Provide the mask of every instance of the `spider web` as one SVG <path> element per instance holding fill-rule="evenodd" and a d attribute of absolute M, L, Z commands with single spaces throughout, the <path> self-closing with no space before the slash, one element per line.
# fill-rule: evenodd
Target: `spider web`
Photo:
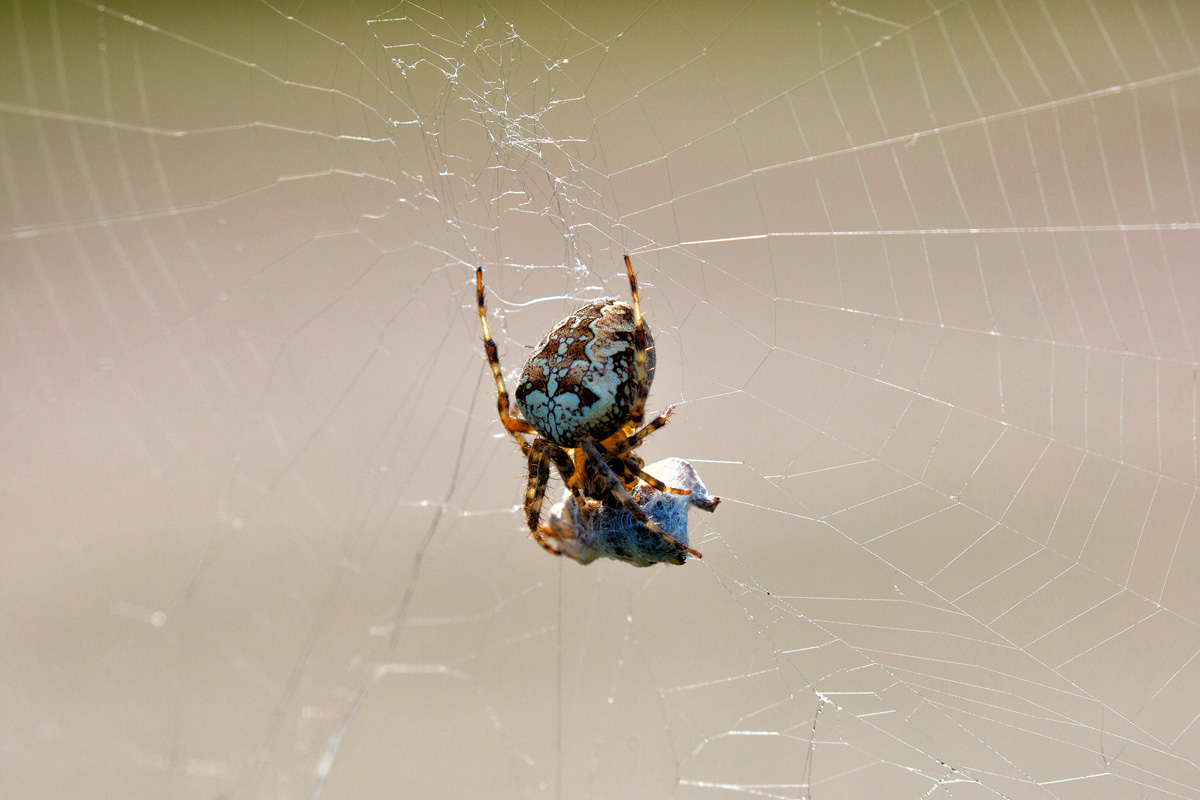
<path fill-rule="evenodd" d="M 7 797 L 371 797 L 1174 798 L 1200 795 L 1200 509 L 1196 509 L 1200 222 L 1193 173 L 1200 163 L 1200 16 L 1185 2 L 761 4 L 496 4 L 14 3 L 0 29 L 0 306 L 5 532 L 0 788 Z M 621 258 L 631 253 L 660 364 L 649 408 L 678 407 L 641 453 L 690 459 L 723 505 L 691 520 L 702 562 L 643 570 L 604 560 L 586 568 L 548 556 L 528 540 L 519 512 L 524 462 L 497 422 L 473 299 L 473 267 L 484 266 L 494 331 L 510 379 L 549 326 L 587 298 L 626 294 Z"/>

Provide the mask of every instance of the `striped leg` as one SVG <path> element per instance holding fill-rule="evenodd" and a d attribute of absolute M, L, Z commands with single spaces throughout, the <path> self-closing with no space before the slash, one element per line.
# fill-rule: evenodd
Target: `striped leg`
<path fill-rule="evenodd" d="M 549 460 L 545 456 L 545 441 L 537 438 L 528 449 L 528 479 L 524 504 L 524 509 L 528 527 L 538 540 L 540 544 L 545 545 L 539 535 L 541 508 L 549 478 L 550 466 Z"/>
<path fill-rule="evenodd" d="M 536 429 L 527 422 L 516 417 L 511 412 L 511 401 L 503 379 L 497 346 L 490 333 L 486 311 L 482 267 L 477 267 L 476 274 L 477 305 L 484 336 L 486 356 L 494 378 L 497 392 L 497 407 L 500 419 L 506 430 L 525 446 L 518 434 L 525 433 L 537 435 Z"/>
<path fill-rule="evenodd" d="M 635 382 L 639 389 L 630 410 L 630 421 L 636 426 L 640 426 L 643 420 L 650 387 L 648 382 L 647 329 L 640 311 L 640 300 L 636 278 L 629 255 L 625 255 L 624 259 L 631 288 L 632 304 L 635 325 L 634 332 L 635 358 Z"/>

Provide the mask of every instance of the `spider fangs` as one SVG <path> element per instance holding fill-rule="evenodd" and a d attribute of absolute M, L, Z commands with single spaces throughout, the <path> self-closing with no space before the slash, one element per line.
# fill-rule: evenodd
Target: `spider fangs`
<path fill-rule="evenodd" d="M 567 541 L 603 517 L 604 508 L 620 508 L 657 540 L 658 554 L 648 561 L 643 554 L 623 559 L 641 565 L 662 562 L 683 564 L 688 555 L 698 558 L 702 555 L 667 532 L 647 514 L 648 497 L 634 498 L 640 480 L 658 493 L 689 495 L 692 488 L 671 488 L 646 471 L 636 449 L 648 436 L 666 424 L 672 412 L 671 406 L 643 427 L 645 408 L 655 368 L 654 342 L 641 314 L 637 281 L 628 255 L 624 257 L 633 305 L 605 297 L 586 304 L 556 325 L 537 347 L 525 365 L 515 394 L 521 416 L 512 413 L 496 345 L 488 327 L 482 268 L 476 270 L 477 307 L 484 335 L 486 355 L 495 381 L 499 419 L 527 456 L 528 474 L 524 505 L 527 525 L 536 541 L 550 553 L 569 556 L 585 565 L 600 555 L 622 558 L 620 553 L 585 549 Z M 575 505 L 561 517 L 555 517 L 548 527 L 539 518 L 552 462 Z M 705 495 L 697 505 L 713 509 L 720 500 Z"/>

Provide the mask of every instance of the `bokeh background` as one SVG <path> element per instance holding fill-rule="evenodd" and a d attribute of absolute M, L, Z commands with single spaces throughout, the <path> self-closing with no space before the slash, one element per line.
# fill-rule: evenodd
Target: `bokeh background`
<path fill-rule="evenodd" d="M 15 0 L 0 12 L 0 695 L 0 795 L 36 798 L 688 797 L 857 798 L 1182 798 L 1200 795 L 1200 510 L 1197 499 L 1197 351 L 1200 346 L 1200 6 L 1180 0 L 821 2 L 170 3 Z M 672 423 L 644 445 L 645 458 L 688 457 L 723 505 L 691 520 L 702 561 L 640 570 L 608 560 L 585 567 L 549 556 L 528 539 L 519 511 L 525 464 L 498 424 L 474 306 L 473 269 L 485 267 L 493 325 L 510 379 L 546 330 L 580 302 L 626 292 L 622 254 L 632 254 L 659 352 L 651 409 L 678 404 Z"/>

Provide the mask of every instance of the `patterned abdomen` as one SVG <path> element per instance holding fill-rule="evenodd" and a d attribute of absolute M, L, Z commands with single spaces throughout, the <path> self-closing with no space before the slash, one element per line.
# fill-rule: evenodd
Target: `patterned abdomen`
<path fill-rule="evenodd" d="M 545 438 L 562 447 L 576 447 L 583 436 L 589 435 L 599 442 L 620 430 L 627 421 L 638 387 L 636 377 L 633 309 L 627 304 L 608 297 L 586 304 L 558 324 L 537 347 L 526 364 L 515 393 L 517 402 L 524 416 Z M 653 341 L 647 330 L 647 387 L 652 382 L 655 368 Z"/>

